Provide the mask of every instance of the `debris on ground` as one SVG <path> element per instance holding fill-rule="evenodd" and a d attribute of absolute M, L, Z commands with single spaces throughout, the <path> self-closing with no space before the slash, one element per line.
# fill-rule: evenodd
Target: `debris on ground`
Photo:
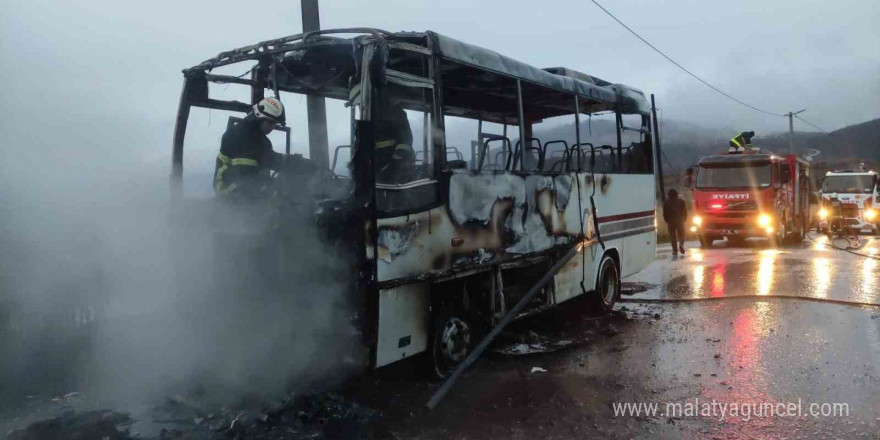
<path fill-rule="evenodd" d="M 290 396 L 272 405 L 253 406 L 246 408 L 222 408 L 217 411 L 189 418 L 189 427 L 181 429 L 184 433 L 183 438 L 187 438 L 191 435 L 208 434 L 211 440 L 245 439 L 250 440 L 272 439 L 285 440 L 316 439 L 372 439 L 371 427 L 377 416 L 377 412 L 356 403 L 347 401 L 337 394 L 325 393 L 299 397 Z M 184 409 L 200 408 L 197 403 L 172 399 L 173 404 L 183 404 Z M 181 418 L 189 413 L 185 410 Z"/>
<path fill-rule="evenodd" d="M 147 416 L 153 423 L 151 432 L 132 434 L 129 428 L 138 421 L 126 414 L 107 410 L 82 412 L 68 411 L 59 416 L 33 423 L 23 429 L 7 433 L 10 440 L 154 440 L 167 439 L 196 440 L 343 440 L 367 440 L 376 438 L 373 432 L 375 423 L 379 417 L 377 412 L 332 393 L 325 393 L 295 398 L 292 396 L 271 404 L 251 402 L 240 407 L 218 407 L 180 396 L 172 396 Z"/>
<path fill-rule="evenodd" d="M 550 353 L 572 346 L 575 342 L 571 340 L 562 340 L 556 341 L 534 343 L 518 343 L 499 347 L 493 350 L 493 352 L 505 355 L 523 355 L 545 353 Z"/>
<path fill-rule="evenodd" d="M 622 352 L 628 349 L 629 347 L 628 345 L 622 344 L 618 344 L 611 348 L 610 352 Z"/>
<path fill-rule="evenodd" d="M 608 325 L 609 326 L 605 327 L 601 330 L 601 334 L 605 335 L 606 336 L 615 336 L 617 335 L 621 332 L 616 328 L 614 326 Z"/>
<path fill-rule="evenodd" d="M 134 422 L 128 415 L 108 410 L 97 410 L 95 411 L 81 412 L 69 411 L 59 416 L 33 423 L 26 428 L 8 433 L 8 439 L 13 440 L 52 440 L 56 439 L 75 440 L 129 440 L 134 439 L 124 427 Z"/>
<path fill-rule="evenodd" d="M 544 373 L 548 371 L 548 370 L 545 369 L 540 367 L 532 367 L 532 370 L 531 368 L 530 373 Z"/>
<path fill-rule="evenodd" d="M 622 295 L 632 295 L 638 293 L 644 292 L 657 287 L 657 285 L 655 284 L 644 282 L 622 282 L 620 287 L 620 291 Z"/>

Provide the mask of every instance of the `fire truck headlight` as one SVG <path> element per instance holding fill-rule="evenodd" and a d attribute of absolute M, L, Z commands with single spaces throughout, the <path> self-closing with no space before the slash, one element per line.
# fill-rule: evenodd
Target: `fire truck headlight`
<path fill-rule="evenodd" d="M 701 226 L 702 222 L 702 218 L 699 216 L 694 216 L 693 219 L 693 224 L 696 226 Z"/>
<path fill-rule="evenodd" d="M 877 211 L 874 209 L 869 209 L 867 210 L 866 210 L 864 215 L 865 219 L 869 221 L 873 221 L 877 216 Z"/>
<path fill-rule="evenodd" d="M 821 208 L 818 213 L 820 218 L 822 219 L 826 219 L 828 215 L 828 213 L 827 209 L 823 208 Z"/>
<path fill-rule="evenodd" d="M 766 214 L 761 214 L 758 218 L 758 225 L 761 227 L 767 227 L 771 224 L 771 220 L 772 220 L 770 216 Z"/>

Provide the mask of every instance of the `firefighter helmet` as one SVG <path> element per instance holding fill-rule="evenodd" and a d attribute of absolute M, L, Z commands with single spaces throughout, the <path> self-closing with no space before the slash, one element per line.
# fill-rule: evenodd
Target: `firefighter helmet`
<path fill-rule="evenodd" d="M 268 97 L 270 98 L 265 98 L 253 106 L 253 114 L 259 119 L 265 119 L 276 123 L 283 124 L 285 123 L 285 114 L 283 104 L 276 98 Z"/>

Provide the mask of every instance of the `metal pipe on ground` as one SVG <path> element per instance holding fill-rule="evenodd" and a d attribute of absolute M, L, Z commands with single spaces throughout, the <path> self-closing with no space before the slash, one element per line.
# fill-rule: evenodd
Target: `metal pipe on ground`
<path fill-rule="evenodd" d="M 504 317 L 474 349 L 470 354 L 453 372 L 431 398 L 426 405 L 429 410 L 435 408 L 452 387 L 464 371 L 476 361 L 494 339 L 525 307 L 534 297 L 562 268 L 567 262 L 577 255 L 580 250 L 588 244 L 585 240 L 575 245 L 554 264 L 550 269 Z"/>

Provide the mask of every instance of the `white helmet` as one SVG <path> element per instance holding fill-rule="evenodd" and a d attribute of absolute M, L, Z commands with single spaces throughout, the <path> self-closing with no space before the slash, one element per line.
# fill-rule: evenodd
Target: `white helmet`
<path fill-rule="evenodd" d="M 283 124 L 285 123 L 285 114 L 283 105 L 278 99 L 270 97 L 269 98 L 265 98 L 253 106 L 253 114 L 259 119 L 265 119 L 276 123 Z"/>

